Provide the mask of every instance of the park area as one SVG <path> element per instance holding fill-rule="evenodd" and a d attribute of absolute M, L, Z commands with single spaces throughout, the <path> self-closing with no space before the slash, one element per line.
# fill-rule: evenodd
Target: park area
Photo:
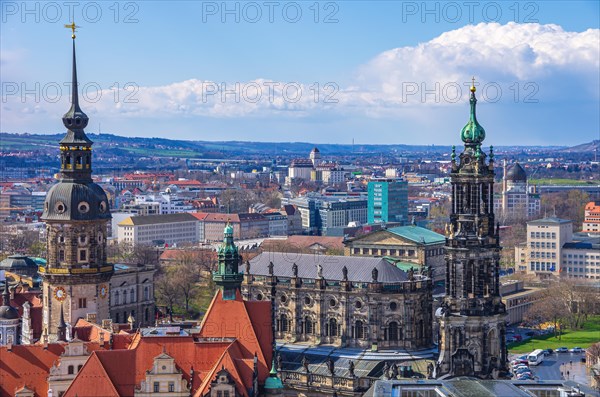
<path fill-rule="evenodd" d="M 600 316 L 591 316 L 583 324 L 583 328 L 574 330 L 569 329 L 563 330 L 560 339 L 553 333 L 535 336 L 528 340 L 509 344 L 508 349 L 510 353 L 527 353 L 537 349 L 555 349 L 563 346 L 568 348 L 579 347 L 586 348 L 595 343 L 600 342 Z"/>

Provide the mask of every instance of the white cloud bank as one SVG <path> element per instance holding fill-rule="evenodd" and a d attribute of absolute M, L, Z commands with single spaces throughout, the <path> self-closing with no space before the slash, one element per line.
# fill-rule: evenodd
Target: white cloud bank
<path fill-rule="evenodd" d="M 356 70 L 353 84 L 344 87 L 324 82 L 318 87 L 300 82 L 271 82 L 267 79 L 236 83 L 213 82 L 193 79 L 156 87 L 136 87 L 127 100 L 127 92 L 121 92 L 116 102 L 113 90 L 104 90 L 98 102 L 81 104 L 85 111 L 91 114 L 98 113 L 101 117 L 180 118 L 203 116 L 219 118 L 254 117 L 316 117 L 324 112 L 374 117 L 417 114 L 430 111 L 430 106 L 446 106 L 466 100 L 471 75 L 475 75 L 480 85 L 479 99 L 506 100 L 521 101 L 529 95 L 531 99 L 564 100 L 563 88 L 575 86 L 587 87 L 586 97 L 597 102 L 600 64 L 600 29 L 590 29 L 583 32 L 566 32 L 559 25 L 521 24 L 512 22 L 504 25 L 496 23 L 483 23 L 463 27 L 443 34 L 425 43 L 385 51 Z M 67 97 L 55 103 L 40 103 L 41 109 L 35 108 L 34 104 L 22 103 L 19 96 L 3 97 L 4 113 L 2 129 L 8 132 L 14 126 L 11 120 L 22 122 L 22 112 L 32 113 L 61 114 L 67 109 Z M 503 97 L 498 97 L 499 88 Z"/>

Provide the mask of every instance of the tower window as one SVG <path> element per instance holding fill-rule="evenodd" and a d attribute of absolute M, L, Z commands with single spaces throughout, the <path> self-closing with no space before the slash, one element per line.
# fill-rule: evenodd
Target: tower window
<path fill-rule="evenodd" d="M 68 368 L 68 374 L 70 375 L 74 374 L 74 367 L 73 365 L 69 365 Z"/>
<path fill-rule="evenodd" d="M 86 261 L 87 259 L 87 250 L 83 249 L 81 250 L 79 250 L 79 260 L 82 261 Z"/>
<path fill-rule="evenodd" d="M 87 299 L 85 298 L 79 298 L 78 302 L 78 306 L 80 309 L 87 308 Z"/>
<path fill-rule="evenodd" d="M 153 391 L 155 392 L 159 392 L 160 390 L 160 383 L 158 382 L 154 382 L 153 385 Z"/>
<path fill-rule="evenodd" d="M 65 251 L 61 249 L 60 251 L 59 249 L 59 253 L 58 257 L 59 261 L 64 261 L 65 259 Z"/>

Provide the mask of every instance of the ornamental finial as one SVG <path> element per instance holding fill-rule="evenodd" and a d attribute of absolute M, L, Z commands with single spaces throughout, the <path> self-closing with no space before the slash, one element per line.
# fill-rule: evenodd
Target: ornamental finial
<path fill-rule="evenodd" d="M 64 27 L 72 30 L 72 39 L 75 39 L 76 37 L 75 33 L 77 28 L 80 28 L 80 26 L 76 25 L 73 20 L 73 22 L 70 24 L 65 24 Z"/>
<path fill-rule="evenodd" d="M 470 90 L 472 93 L 476 92 L 475 82 L 475 78 L 473 75 L 472 80 L 472 84 L 470 88 Z"/>

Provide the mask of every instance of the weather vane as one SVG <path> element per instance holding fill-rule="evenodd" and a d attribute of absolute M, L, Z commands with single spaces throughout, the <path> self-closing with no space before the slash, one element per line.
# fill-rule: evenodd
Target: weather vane
<path fill-rule="evenodd" d="M 72 38 L 75 39 L 76 37 L 75 32 L 77 28 L 80 28 L 80 26 L 76 25 L 73 20 L 73 22 L 70 24 L 65 24 L 64 27 L 72 30 Z"/>

